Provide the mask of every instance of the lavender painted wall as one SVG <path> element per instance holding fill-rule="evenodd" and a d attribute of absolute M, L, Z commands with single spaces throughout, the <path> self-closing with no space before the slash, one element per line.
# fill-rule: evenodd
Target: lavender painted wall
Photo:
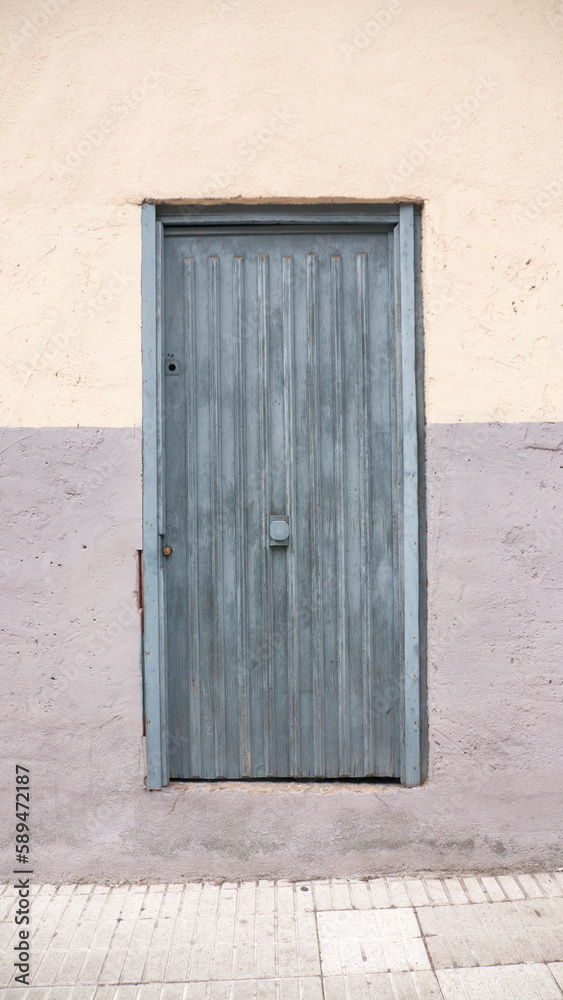
<path fill-rule="evenodd" d="M 37 879 L 144 879 L 149 878 L 350 875 L 387 871 L 495 869 L 558 865 L 562 847 L 563 767 L 561 716 L 563 633 L 561 614 L 563 424 L 433 424 L 427 432 L 429 781 L 421 787 L 256 784 L 176 785 L 152 794 L 145 790 L 135 553 L 141 544 L 140 434 L 130 429 L 56 428 L 6 430 L 2 436 L 4 561 L 0 567 L 4 592 L 3 638 L 7 655 L 4 684 L 2 801 L 8 801 L 13 781 L 12 760 L 32 768 L 34 864 Z M 1 852 L 11 868 L 12 838 L 5 824 Z"/>

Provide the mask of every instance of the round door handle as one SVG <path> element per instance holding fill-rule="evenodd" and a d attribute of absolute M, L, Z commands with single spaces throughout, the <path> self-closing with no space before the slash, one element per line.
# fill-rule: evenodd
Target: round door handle
<path fill-rule="evenodd" d="M 163 547 L 162 551 L 164 556 L 169 557 L 172 553 L 172 548 L 168 545 Z"/>

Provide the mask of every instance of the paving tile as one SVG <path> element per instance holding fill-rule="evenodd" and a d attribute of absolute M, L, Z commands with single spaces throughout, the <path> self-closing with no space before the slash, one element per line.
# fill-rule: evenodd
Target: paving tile
<path fill-rule="evenodd" d="M 315 909 L 318 910 L 333 910 L 333 905 L 331 888 L 329 882 L 317 881 L 313 881 L 313 893 Z"/>
<path fill-rule="evenodd" d="M 161 1000 L 183 1000 L 185 985 L 184 983 L 168 983 L 163 985 L 161 996 Z"/>
<path fill-rule="evenodd" d="M 331 879 L 332 903 L 334 909 L 348 909 L 352 908 L 352 902 L 348 883 L 346 881 Z"/>
<path fill-rule="evenodd" d="M 145 900 L 146 890 L 144 887 L 138 890 L 135 886 L 135 889 L 129 892 L 124 900 L 121 912 L 121 917 L 123 920 L 130 919 L 137 919 L 139 916 Z"/>
<path fill-rule="evenodd" d="M 313 912 L 315 908 L 312 887 L 312 883 L 296 883 L 294 887 L 295 899 L 295 906 L 302 912 Z M 243 886 L 241 886 L 242 891 Z"/>
<path fill-rule="evenodd" d="M 202 981 L 207 981 L 210 977 L 216 938 L 216 931 L 220 893 L 219 887 L 212 885 L 204 884 L 202 888 L 202 896 L 193 937 L 188 975 L 191 980 Z"/>
<path fill-rule="evenodd" d="M 502 887 L 506 897 L 509 901 L 514 901 L 525 898 L 525 894 L 514 877 L 512 876 L 498 876 L 497 879 Z"/>
<path fill-rule="evenodd" d="M 213 929 L 214 944 L 210 970 L 207 978 L 215 980 L 231 980 L 233 976 L 233 964 L 235 956 L 235 936 L 237 928 L 237 911 L 239 899 L 238 887 L 232 887 L 224 885 L 218 889 L 217 909 Z"/>
<path fill-rule="evenodd" d="M 13 987 L 5 988 L 2 993 L 2 1000 L 24 1000 L 25 995 L 29 996 L 30 991 L 25 992 L 25 988 L 19 987 Z M 37 1000 L 46 1000 L 46 991 L 40 991 L 44 994 L 41 997 L 39 989 L 37 992 Z"/>
<path fill-rule="evenodd" d="M 84 962 L 77 977 L 76 983 L 83 985 L 97 984 L 107 955 L 107 948 L 91 948 L 87 950 Z"/>
<path fill-rule="evenodd" d="M 4 893 L 0 899 L 0 920 L 5 920 L 11 912 L 16 900 L 16 891 Z"/>
<path fill-rule="evenodd" d="M 126 985 L 119 985 L 116 989 L 114 1000 L 137 1000 L 141 986 L 137 984 L 133 985 L 128 984 Z M 93 999 L 97 1000 L 97 998 Z"/>
<path fill-rule="evenodd" d="M 54 986 L 46 988 L 48 1000 L 72 1000 L 74 987 L 70 984 L 65 986 Z M 36 1000 L 36 999 L 33 993 L 29 1000 Z M 90 995 L 93 991 L 93 988 L 90 988 Z"/>
<path fill-rule="evenodd" d="M 370 879 L 368 883 L 372 903 L 372 907 L 378 908 L 391 906 L 391 902 L 385 879 L 380 878 L 378 879 Z"/>
<path fill-rule="evenodd" d="M 468 897 L 462 884 L 458 878 L 445 878 L 443 882 L 450 902 L 454 904 L 465 904 L 469 902 Z"/>
<path fill-rule="evenodd" d="M 383 911 L 378 909 L 369 911 L 340 911 L 318 913 L 317 918 L 323 975 L 354 975 L 362 972 L 417 971 L 430 969 L 427 955 L 414 911 L 408 908 Z"/>
<path fill-rule="evenodd" d="M 461 881 L 465 888 L 470 902 L 475 903 L 487 902 L 487 897 L 478 879 L 470 876 L 471 877 L 464 877 Z"/>
<path fill-rule="evenodd" d="M 482 886 L 490 900 L 494 902 L 497 901 L 505 901 L 506 897 L 502 887 L 496 878 L 492 877 L 482 877 L 481 882 Z"/>
<path fill-rule="evenodd" d="M 406 886 L 403 879 L 387 879 L 387 888 L 392 906 L 397 907 L 409 907 L 411 903 Z"/>
<path fill-rule="evenodd" d="M 88 952 L 86 948 L 79 948 L 73 946 L 66 952 L 55 977 L 55 982 L 62 984 L 72 984 L 80 981 L 80 973 Z"/>
<path fill-rule="evenodd" d="M 409 899 L 409 905 L 413 906 L 428 905 L 430 901 L 425 885 L 425 880 L 423 879 L 405 878 L 405 884 Z"/>
<path fill-rule="evenodd" d="M 182 899 L 181 893 L 174 891 L 167 890 L 164 895 L 159 917 L 162 919 L 176 918 L 181 905 Z"/>
<path fill-rule="evenodd" d="M 425 886 L 431 905 L 447 905 L 450 901 L 443 883 L 440 879 L 428 878 L 430 879 L 425 879 Z"/>
<path fill-rule="evenodd" d="M 214 982 L 210 984 L 209 1000 L 322 1000 L 323 995 L 320 977 L 277 977 L 272 979 L 252 980 L 241 980 L 229 982 Z M 194 996 L 187 992 L 185 1000 L 195 1000 Z"/>
<path fill-rule="evenodd" d="M 66 956 L 66 952 L 61 950 L 51 949 L 43 954 L 41 960 L 38 961 L 39 956 L 34 955 L 33 950 L 31 953 L 31 985 L 44 986 L 49 986 L 54 984 L 59 969 Z"/>
<path fill-rule="evenodd" d="M 167 972 L 167 979 L 182 981 L 191 978 L 189 971 L 191 956 L 193 937 L 196 924 L 197 906 L 189 917 L 187 912 L 176 920 L 171 941 Z"/>
<path fill-rule="evenodd" d="M 76 896 L 71 898 L 56 927 L 52 934 L 51 941 L 54 948 L 61 949 L 68 949 L 76 931 L 85 903 L 85 897 Z M 39 939 L 34 939 L 34 946 L 39 946 Z"/>
<path fill-rule="evenodd" d="M 103 918 L 116 920 L 121 915 L 123 907 L 129 893 L 121 887 L 116 888 L 112 888 L 109 894 L 107 895 L 102 913 Z"/>
<path fill-rule="evenodd" d="M 370 974 L 334 977 L 330 975 L 323 980 L 325 1000 L 442 1000 L 442 994 L 435 974 L 429 970 L 425 972 L 409 972 Z"/>
<path fill-rule="evenodd" d="M 142 982 L 144 969 L 151 943 L 155 921 L 147 920 L 138 920 L 135 930 L 132 943 L 127 952 L 126 960 L 122 971 L 121 978 L 122 982 Z"/>
<path fill-rule="evenodd" d="M 514 964 L 520 962 L 556 961 L 563 953 L 563 905 L 560 900 L 539 899 L 463 906 L 417 908 L 417 912 L 428 949 L 435 967 L 440 968 Z"/>
<path fill-rule="evenodd" d="M 275 937 L 276 949 L 274 974 L 281 978 L 290 978 L 296 976 L 313 976 L 321 974 L 318 952 L 317 928 L 315 914 L 296 908 L 293 891 L 288 887 L 278 887 L 276 903 L 277 924 L 275 928 Z"/>
<path fill-rule="evenodd" d="M 539 898 L 544 896 L 543 890 L 533 876 L 529 874 L 518 874 L 518 881 L 525 893 L 526 897 L 530 899 Z"/>
<path fill-rule="evenodd" d="M 534 877 L 535 880 L 548 898 L 555 897 L 559 897 L 563 895 L 563 888 L 559 883 L 554 874 L 546 873 L 536 873 Z"/>
<path fill-rule="evenodd" d="M 154 919 L 158 918 L 160 910 L 163 900 L 164 892 L 160 890 L 155 892 L 151 886 L 148 891 L 145 895 L 139 916 L 142 919 Z"/>
<path fill-rule="evenodd" d="M 561 989 L 563 994 L 563 961 L 559 961 L 561 962 L 550 963 L 548 967 L 549 967 L 550 971 Z"/>
<path fill-rule="evenodd" d="M 368 883 L 363 880 L 358 880 L 350 883 L 350 892 L 353 908 L 360 909 L 367 909 L 371 908 L 372 904 Z"/>
<path fill-rule="evenodd" d="M 561 1000 L 561 991 L 545 965 L 537 964 L 498 967 L 438 970 L 436 974 L 445 1000 Z"/>

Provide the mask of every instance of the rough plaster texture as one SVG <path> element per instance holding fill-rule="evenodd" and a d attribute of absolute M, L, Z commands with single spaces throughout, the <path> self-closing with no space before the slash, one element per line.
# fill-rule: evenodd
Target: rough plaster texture
<path fill-rule="evenodd" d="M 110 5 L 86 0 L 5 0 L 1 10 L 3 224 L 6 235 L 2 305 L 4 390 L 0 426 L 134 426 L 140 422 L 140 204 L 143 199 L 423 199 L 423 257 L 428 417 L 430 421 L 537 421 L 562 419 L 563 317 L 559 285 L 562 254 L 563 156 L 560 134 L 563 24 L 559 0 L 481 0 L 464 6 L 453 0 L 389 0 L 376 7 L 367 0 L 307 0 L 289 5 L 283 0 L 120 1 Z"/>
<path fill-rule="evenodd" d="M 3 445 L 9 488 L 4 491 L 7 591 L 4 634 L 9 633 L 10 666 L 3 684 L 3 800 L 10 795 L 14 759 L 32 768 L 34 858 L 43 879 L 171 879 L 198 877 L 365 875 L 381 871 L 510 869 L 556 865 L 560 857 L 563 786 L 561 713 L 563 638 L 560 610 L 561 526 L 562 425 L 434 425 L 428 435 L 429 493 L 429 781 L 422 787 L 220 783 L 174 785 L 152 794 L 145 790 L 134 553 L 139 544 L 140 463 L 138 435 L 126 430 L 49 428 L 6 432 Z M 9 824 L 2 831 L 4 857 L 9 870 L 12 848 Z"/>
<path fill-rule="evenodd" d="M 14 758 L 33 765 L 34 849 L 43 878 L 159 878 L 217 876 L 357 874 L 385 870 L 509 867 L 554 864 L 560 839 L 561 731 L 556 672 L 562 666 L 559 556 L 563 521 L 553 488 L 560 480 L 563 409 L 563 318 L 560 283 L 563 159 L 559 133 L 563 18 L 559 0 L 427 0 L 346 1 L 136 0 L 102 4 L 87 0 L 5 0 L 0 13 L 3 224 L 1 319 L 2 383 L 0 456 L 7 471 L 3 483 L 6 664 L 2 690 L 2 802 L 11 802 Z M 147 197 L 163 200 L 421 200 L 426 402 L 428 425 L 430 781 L 422 789 L 279 786 L 169 788 L 161 793 L 144 792 L 135 553 L 141 542 L 139 428 L 141 417 L 140 290 L 140 203 Z M 11 868 L 11 835 L 6 825 L 1 833 Z"/>

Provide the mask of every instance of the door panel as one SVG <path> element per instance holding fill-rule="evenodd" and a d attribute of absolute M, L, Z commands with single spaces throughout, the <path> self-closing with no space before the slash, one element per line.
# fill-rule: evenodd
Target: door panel
<path fill-rule="evenodd" d="M 163 248 L 164 363 L 163 368 L 165 541 L 173 553 L 164 561 L 170 775 L 175 778 L 399 776 L 400 601 L 398 555 L 398 480 L 393 241 L 387 231 L 259 226 L 166 236 Z M 289 544 L 270 544 L 271 519 L 289 522 Z"/>

